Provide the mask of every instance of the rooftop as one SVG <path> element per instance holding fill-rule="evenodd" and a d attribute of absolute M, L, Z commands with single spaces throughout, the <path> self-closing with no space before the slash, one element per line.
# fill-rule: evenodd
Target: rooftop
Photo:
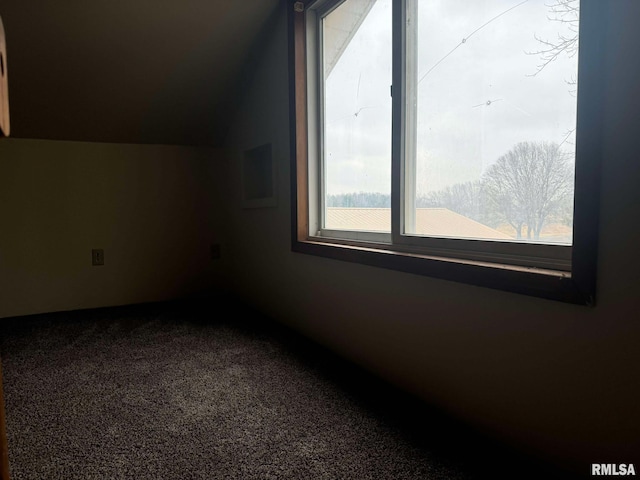
<path fill-rule="evenodd" d="M 428 236 L 437 236 L 507 240 L 513 240 L 513 237 L 445 208 L 416 208 L 416 234 Z M 326 228 L 348 230 L 389 232 L 391 228 L 391 214 L 389 208 L 356 208 L 328 207 L 326 215 Z"/>

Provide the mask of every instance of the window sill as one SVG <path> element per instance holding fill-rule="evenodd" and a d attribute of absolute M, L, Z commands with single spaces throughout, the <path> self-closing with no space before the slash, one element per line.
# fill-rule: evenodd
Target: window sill
<path fill-rule="evenodd" d="M 377 244 L 360 245 L 329 242 L 319 238 L 310 238 L 304 241 L 294 240 L 292 250 L 299 253 L 309 254 L 344 261 L 351 262 L 462 283 L 485 287 L 573 304 L 593 306 L 593 297 L 585 293 L 574 280 L 570 272 L 454 258 L 435 256 L 418 253 L 398 251 L 389 245 Z"/>

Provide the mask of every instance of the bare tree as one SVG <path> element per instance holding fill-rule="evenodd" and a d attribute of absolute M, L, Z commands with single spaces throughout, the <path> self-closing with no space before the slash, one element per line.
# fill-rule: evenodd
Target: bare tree
<path fill-rule="evenodd" d="M 540 59 L 537 70 L 533 75 L 534 76 L 541 72 L 544 68 L 563 54 L 573 58 L 578 52 L 579 28 L 579 0 L 554 0 L 553 3 L 547 5 L 549 9 L 550 13 L 548 17 L 550 21 L 559 22 L 565 26 L 565 32 L 558 32 L 556 39 L 545 39 L 536 35 L 535 38 L 542 45 L 539 50 L 527 53 L 531 55 L 538 55 Z M 567 81 L 575 85 L 575 78 Z"/>
<path fill-rule="evenodd" d="M 526 225 L 527 238 L 539 240 L 541 231 L 548 219 L 559 214 L 573 192 L 573 170 L 567 155 L 563 153 L 557 143 L 539 142 L 520 142 L 491 165 L 484 175 L 485 189 L 495 208 L 516 231 L 517 238 L 523 238 L 523 229 Z"/>

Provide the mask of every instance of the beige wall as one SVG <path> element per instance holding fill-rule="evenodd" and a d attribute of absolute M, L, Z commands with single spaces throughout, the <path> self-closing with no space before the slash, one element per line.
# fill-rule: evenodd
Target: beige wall
<path fill-rule="evenodd" d="M 290 252 L 290 202 L 286 23 L 284 11 L 253 77 L 253 82 L 232 127 L 232 146 L 238 151 L 272 141 L 279 170 L 279 202 L 276 208 L 253 210 L 238 209 L 239 153 L 230 156 L 227 163 L 227 209 L 229 233 L 230 274 L 237 292 L 276 318 L 428 400 L 510 441 L 588 473 L 591 462 L 640 463 L 640 382 L 640 315 L 637 308 L 640 295 L 640 216 L 638 144 L 640 97 L 637 86 L 640 75 L 640 31 L 636 24 L 640 14 L 640 2 L 633 0 L 612 1 L 607 57 L 605 121 L 598 282 L 598 306 L 588 308 Z"/>
<path fill-rule="evenodd" d="M 212 185 L 211 167 L 221 154 L 215 149 L 172 146 L 88 143 L 11 139 L 0 140 L 0 317 L 173 299 L 199 294 L 219 281 L 219 264 L 210 260 L 209 243 L 221 240 L 219 218 L 215 216 L 217 200 Z M 104 248 L 106 265 L 97 268 L 91 265 L 91 248 Z"/>

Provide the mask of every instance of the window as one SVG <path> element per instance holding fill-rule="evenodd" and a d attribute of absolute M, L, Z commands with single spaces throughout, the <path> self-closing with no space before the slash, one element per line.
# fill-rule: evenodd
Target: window
<path fill-rule="evenodd" d="M 475 0 L 322 0 L 291 3 L 290 37 L 293 192 L 293 250 L 581 304 L 594 304 L 601 90 L 598 74 L 601 70 L 602 2 L 587 0 Z"/>

